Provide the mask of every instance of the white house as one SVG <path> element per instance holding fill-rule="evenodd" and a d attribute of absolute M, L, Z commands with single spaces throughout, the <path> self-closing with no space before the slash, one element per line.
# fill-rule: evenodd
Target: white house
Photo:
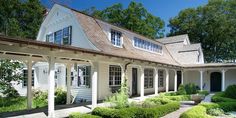
<path fill-rule="evenodd" d="M 85 99 L 92 102 L 93 109 L 96 105 L 98 100 L 102 100 L 117 90 L 126 77 L 130 95 L 135 96 L 139 95 L 141 99 L 147 94 L 153 94 L 157 95 L 160 92 L 177 91 L 178 86 L 181 84 L 195 83 L 201 90 L 216 91 L 224 91 L 226 87 L 232 84 L 236 84 L 236 64 L 232 63 L 204 63 L 204 56 L 202 51 L 201 44 L 191 44 L 187 35 L 182 35 L 153 40 L 123 28 L 118 27 L 108 23 L 84 14 L 78 11 L 59 5 L 55 4 L 43 22 L 37 37 L 37 41 L 29 41 L 1 36 L 0 39 L 0 58 L 6 58 L 22 60 L 26 61 L 26 67 L 25 76 L 29 81 L 14 86 L 22 95 L 28 95 L 28 106 L 30 109 L 31 103 L 31 83 L 34 89 L 48 90 L 49 102 L 48 108 L 49 116 L 53 118 L 54 112 L 54 91 L 55 87 L 60 87 L 67 90 L 67 101 L 70 101 L 70 95 L 75 96 L 76 100 Z"/>

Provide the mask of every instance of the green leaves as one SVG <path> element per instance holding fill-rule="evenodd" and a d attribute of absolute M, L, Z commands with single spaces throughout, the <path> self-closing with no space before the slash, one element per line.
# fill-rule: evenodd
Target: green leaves
<path fill-rule="evenodd" d="M 236 14 L 235 16 L 236 10 L 235 8 L 236 4 L 236 0 L 209 0 L 209 2 L 207 5 L 196 8 L 196 9 L 192 8 L 186 9 L 180 12 L 176 17 L 172 18 L 169 22 L 170 22 L 169 27 L 171 28 L 170 35 L 188 34 L 192 43 L 202 43 L 202 47 L 204 52 L 206 61 L 211 62 L 234 61 L 236 57 L 236 51 L 235 53 L 236 47 Z"/>
<path fill-rule="evenodd" d="M 122 27 L 126 28 L 132 31 L 136 32 L 152 39 L 165 36 L 164 35 L 164 21 L 162 20 L 158 17 L 154 16 L 147 11 L 143 6 L 141 3 L 137 3 L 133 1 L 128 5 L 128 8 L 124 9 L 122 5 L 123 4 L 117 3 L 119 4 L 115 4 L 101 11 L 98 10 L 94 7 L 91 8 L 84 11 L 86 13 L 95 17 L 116 25 Z"/>
<path fill-rule="evenodd" d="M 43 18 L 44 7 L 41 4 L 39 0 L 23 0 L 25 1 L 19 0 L 1 0 L 0 3 L 0 33 L 11 36 L 23 37 L 35 39 L 37 35 L 39 28 L 42 22 Z"/>

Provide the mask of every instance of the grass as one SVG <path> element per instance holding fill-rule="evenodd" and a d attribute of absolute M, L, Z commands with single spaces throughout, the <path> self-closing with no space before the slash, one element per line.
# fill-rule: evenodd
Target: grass
<path fill-rule="evenodd" d="M 9 98 L 1 98 L 0 96 L 0 113 L 4 112 L 8 112 L 15 111 L 23 110 L 27 109 L 27 98 L 25 97 Z M 47 106 L 48 105 L 44 102 L 38 101 L 33 100 L 33 103 L 32 108 L 38 108 Z"/>

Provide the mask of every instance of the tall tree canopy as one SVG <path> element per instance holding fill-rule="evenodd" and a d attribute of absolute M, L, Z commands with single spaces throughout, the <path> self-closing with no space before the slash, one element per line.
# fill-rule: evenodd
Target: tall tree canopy
<path fill-rule="evenodd" d="M 35 39 L 37 35 L 39 28 L 42 22 L 43 18 L 44 7 L 41 4 L 39 0 L 0 0 L 0 33 L 11 36 L 23 37 Z"/>
<path fill-rule="evenodd" d="M 170 22 L 169 27 L 172 29 L 169 35 L 188 34 L 190 38 L 191 42 L 198 43 L 202 43 L 203 51 L 204 49 L 205 58 L 207 62 L 219 62 L 226 61 L 232 60 L 230 61 L 235 61 L 236 57 L 236 0 L 209 0 L 208 4 L 204 6 L 199 7 L 195 9 L 193 8 L 186 9 L 180 12 L 176 17 L 172 18 L 169 22 Z"/>
<path fill-rule="evenodd" d="M 132 1 L 128 6 L 128 8 L 124 9 L 122 5 L 123 4 L 115 4 L 103 10 L 98 10 L 94 7 L 91 8 L 84 11 L 85 13 L 93 16 L 99 19 L 109 22 L 118 26 L 126 28 L 130 30 L 138 33 L 153 39 L 164 36 L 164 21 L 162 20 L 158 17 L 154 16 L 147 11 L 143 6 L 141 3 L 137 3 Z"/>

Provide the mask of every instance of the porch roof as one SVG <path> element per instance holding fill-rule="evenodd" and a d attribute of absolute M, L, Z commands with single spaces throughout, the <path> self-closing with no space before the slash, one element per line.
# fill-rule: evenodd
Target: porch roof
<path fill-rule="evenodd" d="M 39 41 L 29 39 L 17 38 L 16 38 L 0 35 L 0 54 L 5 54 L 5 52 L 9 53 L 13 53 L 15 55 L 21 56 L 25 54 L 27 56 L 35 57 L 35 58 L 43 56 L 54 56 L 64 58 L 62 57 L 74 58 L 74 59 L 83 57 L 83 55 L 86 56 L 85 54 L 90 54 L 90 57 L 96 57 L 96 55 L 105 56 L 110 58 L 114 57 L 116 58 L 127 59 L 131 61 L 138 61 L 159 64 L 163 66 L 177 68 L 181 68 L 181 66 L 176 64 L 171 64 L 159 62 L 158 59 L 153 60 L 153 59 L 136 56 L 129 57 L 128 55 L 119 55 L 110 53 L 106 53 L 106 52 L 88 49 L 80 48 L 68 45 L 58 45 L 56 44 Z M 71 54 L 67 53 L 71 51 Z M 86 59 L 90 60 L 89 58 Z M 2 56 L 0 56 L 0 57 L 4 57 Z M 66 56 L 63 55 L 68 55 Z"/>
<path fill-rule="evenodd" d="M 236 70 L 236 63 L 207 63 L 203 64 L 187 64 L 183 65 L 182 64 L 183 68 L 188 69 L 202 69 L 213 68 L 217 69 L 218 68 L 226 68 L 224 69 L 231 68 L 235 68 Z"/>

